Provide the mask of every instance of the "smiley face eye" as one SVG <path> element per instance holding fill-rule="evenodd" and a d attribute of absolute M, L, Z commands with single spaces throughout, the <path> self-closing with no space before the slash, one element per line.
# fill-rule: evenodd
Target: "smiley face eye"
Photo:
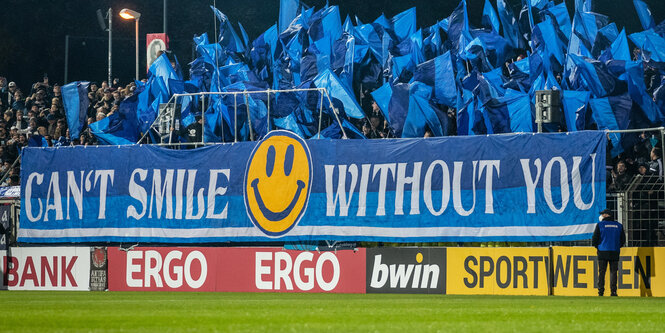
<path fill-rule="evenodd" d="M 286 176 L 289 176 L 291 172 L 293 167 L 294 153 L 294 147 L 293 145 L 289 145 L 286 150 L 284 162 L 284 172 Z"/>
<path fill-rule="evenodd" d="M 270 178 L 273 172 L 276 154 L 276 152 L 275 147 L 271 145 L 268 149 L 266 159 L 266 175 Z"/>

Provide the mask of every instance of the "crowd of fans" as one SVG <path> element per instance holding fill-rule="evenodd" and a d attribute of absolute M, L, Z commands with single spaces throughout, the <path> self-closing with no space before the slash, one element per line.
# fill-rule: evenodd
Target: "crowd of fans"
<path fill-rule="evenodd" d="M 61 91 L 61 85 L 50 83 L 46 75 L 42 81 L 32 84 L 29 91 L 24 91 L 14 82 L 10 82 L 4 77 L 0 77 L 0 113 L 2 117 L 0 121 L 0 158 L 1 164 L 0 171 L 3 181 L 0 186 L 12 186 L 19 185 L 20 159 L 18 159 L 21 149 L 33 142 L 38 146 L 56 147 L 61 146 L 95 144 L 96 140 L 89 130 L 84 130 L 78 138 L 70 138 Z M 100 120 L 116 111 L 121 101 L 135 91 L 135 86 L 133 82 L 124 87 L 119 85 L 119 80 L 115 79 L 110 87 L 106 81 L 100 84 L 90 83 L 88 96 L 90 103 L 87 112 L 87 124 Z"/>

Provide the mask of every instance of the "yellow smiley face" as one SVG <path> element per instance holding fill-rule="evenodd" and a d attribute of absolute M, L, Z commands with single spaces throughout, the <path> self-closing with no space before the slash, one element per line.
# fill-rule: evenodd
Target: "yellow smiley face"
<path fill-rule="evenodd" d="M 296 225 L 306 210 L 311 186 L 312 169 L 310 153 L 305 141 L 293 133 L 285 131 L 273 131 L 258 143 L 251 155 L 246 170 L 244 184 L 244 198 L 248 215 L 254 224 L 268 236 L 276 237 L 285 234 Z"/>

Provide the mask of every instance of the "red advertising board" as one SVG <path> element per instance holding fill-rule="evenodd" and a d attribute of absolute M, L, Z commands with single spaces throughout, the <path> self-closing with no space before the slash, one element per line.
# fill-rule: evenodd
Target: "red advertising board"
<path fill-rule="evenodd" d="M 286 251 L 279 248 L 136 248 L 127 252 L 114 248 L 109 248 L 109 290 L 146 290 L 205 291 L 243 292 L 316 292 L 361 293 L 365 292 L 365 249 L 331 252 Z"/>
<path fill-rule="evenodd" d="M 219 268 L 216 262 L 220 248 L 175 248 L 157 247 L 151 248 L 145 247 L 126 251 L 116 248 L 108 248 L 109 283 L 109 290 L 124 291 L 132 290 L 153 291 L 167 290 L 188 291 L 215 291 L 215 277 Z"/>

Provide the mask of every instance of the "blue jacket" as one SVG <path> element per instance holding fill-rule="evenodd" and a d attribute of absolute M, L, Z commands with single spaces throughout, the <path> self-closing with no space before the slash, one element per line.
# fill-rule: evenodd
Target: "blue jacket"
<path fill-rule="evenodd" d="M 598 252 L 615 252 L 618 260 L 618 253 L 620 249 L 625 243 L 625 235 L 623 225 L 615 221 L 608 220 L 604 220 L 597 224 L 592 239 L 592 245 L 597 248 Z"/>

